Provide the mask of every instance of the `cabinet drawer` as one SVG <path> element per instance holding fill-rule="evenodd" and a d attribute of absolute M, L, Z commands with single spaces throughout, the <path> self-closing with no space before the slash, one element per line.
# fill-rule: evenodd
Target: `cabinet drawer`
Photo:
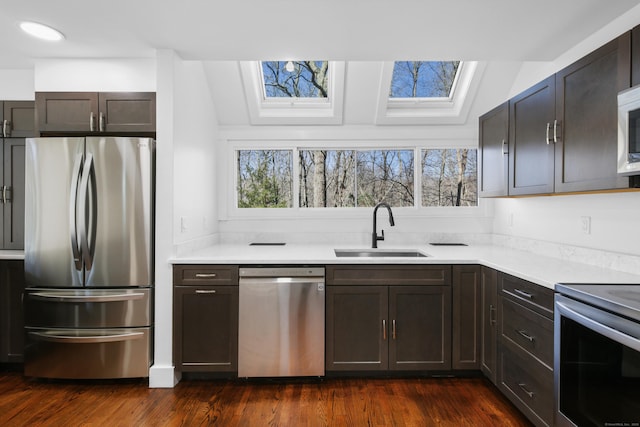
<path fill-rule="evenodd" d="M 544 287 L 513 276 L 505 274 L 501 274 L 500 284 L 501 294 L 515 300 L 536 312 L 549 318 L 553 318 L 554 291 Z"/>
<path fill-rule="evenodd" d="M 545 364 L 550 368 L 553 366 L 553 353 L 554 343 L 553 330 L 554 326 L 553 321 L 530 310 L 506 298 L 501 298 L 501 304 L 502 320 L 500 329 L 502 337 L 511 341 L 530 353 Z"/>
<path fill-rule="evenodd" d="M 523 351 L 511 350 L 510 346 L 503 346 L 501 351 L 499 387 L 516 406 L 536 425 L 552 425 L 554 404 L 553 399 L 553 371 L 529 356 Z"/>
<path fill-rule="evenodd" d="M 238 285 L 238 265 L 175 265 L 173 269 L 173 279 L 174 285 L 190 285 L 194 286 L 213 285 Z"/>
<path fill-rule="evenodd" d="M 451 266 L 431 265 L 377 265 L 373 266 L 365 265 L 330 265 L 326 267 L 326 282 L 330 285 L 451 285 Z"/>

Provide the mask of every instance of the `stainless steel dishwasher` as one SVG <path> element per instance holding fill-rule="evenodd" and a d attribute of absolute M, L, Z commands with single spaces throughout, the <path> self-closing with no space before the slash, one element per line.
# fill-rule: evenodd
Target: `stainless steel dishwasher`
<path fill-rule="evenodd" d="M 238 377 L 281 377 L 324 376 L 325 286 L 325 271 L 323 267 L 258 267 L 256 268 L 240 268 L 239 276 L 239 302 Z"/>

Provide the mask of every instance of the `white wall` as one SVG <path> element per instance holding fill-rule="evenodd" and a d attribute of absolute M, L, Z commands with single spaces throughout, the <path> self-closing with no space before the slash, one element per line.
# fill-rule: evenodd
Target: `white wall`
<path fill-rule="evenodd" d="M 156 59 L 130 59 L 108 58 L 106 59 L 51 59 L 35 61 L 34 72 L 34 85 L 35 91 L 136 91 L 143 92 L 147 91 L 151 92 L 156 91 Z"/>
<path fill-rule="evenodd" d="M 0 100 L 34 100 L 34 71 L 30 69 L 13 69 L 9 70 L 0 70 Z"/>
<path fill-rule="evenodd" d="M 630 193 L 594 194 L 506 199 L 494 200 L 495 205 L 494 232 L 500 234 L 619 253 L 640 256 L 640 228 L 638 224 L 640 209 L 640 191 Z M 590 231 L 583 230 L 583 220 L 585 216 L 590 222 Z"/>
<path fill-rule="evenodd" d="M 216 229 L 215 169 L 211 166 L 216 157 L 217 123 L 216 114 L 209 96 L 208 84 L 200 62 L 183 61 L 171 50 L 160 50 L 157 56 L 157 74 L 158 78 L 157 107 L 156 248 L 154 364 L 150 370 L 149 387 L 173 387 L 177 381 L 173 365 L 172 346 L 172 334 L 173 328 L 172 267 L 168 261 L 177 251 L 179 246 L 211 236 Z M 186 230 L 182 226 L 181 218 L 185 218 Z"/>

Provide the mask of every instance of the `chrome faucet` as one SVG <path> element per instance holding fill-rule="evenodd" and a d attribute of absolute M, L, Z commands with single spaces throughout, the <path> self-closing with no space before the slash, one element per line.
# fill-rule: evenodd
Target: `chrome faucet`
<path fill-rule="evenodd" d="M 373 214 L 373 221 L 372 244 L 372 248 L 377 248 L 377 241 L 384 240 L 384 230 L 381 230 L 382 232 L 381 236 L 378 236 L 377 231 L 377 212 L 378 208 L 383 207 L 387 209 L 389 216 L 389 222 L 391 227 L 395 225 L 393 216 L 391 208 L 388 204 L 384 202 L 380 202 L 374 207 Z"/>

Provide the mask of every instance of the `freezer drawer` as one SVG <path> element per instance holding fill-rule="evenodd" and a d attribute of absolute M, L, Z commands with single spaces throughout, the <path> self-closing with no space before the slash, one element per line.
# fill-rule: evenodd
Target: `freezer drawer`
<path fill-rule="evenodd" d="M 27 343 L 25 351 L 24 375 L 32 377 L 67 379 L 102 379 L 148 377 L 149 368 L 151 363 L 152 327 L 144 328 L 108 329 L 80 329 L 26 328 Z"/>
<path fill-rule="evenodd" d="M 60 328 L 103 328 L 136 327 L 148 326 L 152 324 L 152 305 L 152 288 L 120 289 L 62 289 L 28 288 L 25 294 L 24 306 L 25 314 L 25 325 L 31 327 Z"/>

